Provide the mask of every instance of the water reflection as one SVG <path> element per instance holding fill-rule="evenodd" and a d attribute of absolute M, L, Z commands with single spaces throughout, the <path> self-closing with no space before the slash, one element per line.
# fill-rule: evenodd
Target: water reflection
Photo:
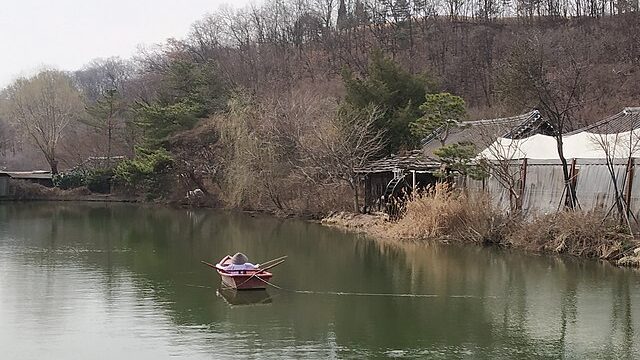
<path fill-rule="evenodd" d="M 638 276 L 634 270 L 617 269 L 605 264 L 476 248 L 373 241 L 305 222 L 202 210 L 180 210 L 116 204 L 0 204 L 0 348 L 21 348 L 34 358 L 54 354 L 89 354 L 96 348 L 125 349 L 139 358 L 167 357 L 204 358 L 255 354 L 283 357 L 360 357 L 383 356 L 449 358 L 638 357 Z M 257 260 L 289 255 L 289 259 L 274 272 L 274 282 L 286 289 L 435 295 L 429 298 L 401 298 L 299 294 L 271 289 L 263 293 L 215 293 L 220 277 L 198 261 L 216 259 L 241 249 Z M 44 339 L 34 348 L 34 339 Z"/>
<path fill-rule="evenodd" d="M 270 304 L 274 301 L 268 291 L 264 289 L 260 289 L 244 291 L 239 291 L 234 289 L 224 288 L 220 288 L 216 290 L 216 294 L 221 298 L 225 300 L 225 302 L 231 306 L 265 305 Z"/>

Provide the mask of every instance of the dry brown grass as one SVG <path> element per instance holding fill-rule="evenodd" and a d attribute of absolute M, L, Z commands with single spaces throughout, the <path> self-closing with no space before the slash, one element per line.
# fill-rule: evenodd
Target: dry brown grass
<path fill-rule="evenodd" d="M 452 189 L 448 184 L 438 184 L 433 188 L 415 197 L 407 203 L 403 217 L 394 224 L 389 227 L 389 231 L 395 232 L 402 237 L 408 238 L 427 239 L 445 238 L 478 243 L 486 243 L 499 242 L 501 238 L 501 232 L 506 218 L 492 205 L 489 197 L 485 194 L 469 194 Z"/>
<path fill-rule="evenodd" d="M 60 199 L 89 196 L 92 193 L 85 187 L 80 187 L 69 190 L 64 190 L 57 188 L 51 188 L 27 181 L 10 179 L 9 183 L 10 197 L 19 200 L 35 200 Z"/>
<path fill-rule="evenodd" d="M 521 217 L 509 217 L 494 206 L 487 194 L 470 194 L 453 189 L 443 183 L 415 197 L 407 203 L 403 216 L 397 222 L 391 222 L 382 216 L 337 214 L 324 223 L 366 233 L 374 237 L 390 239 L 437 240 L 455 241 L 478 244 L 491 244 L 533 252 L 544 253 L 566 254 L 579 257 L 603 259 L 623 265 L 640 266 L 640 250 L 633 252 L 640 244 L 634 237 L 626 233 L 626 228 L 618 226 L 616 221 L 599 212 L 567 211 L 528 219 Z"/>
<path fill-rule="evenodd" d="M 620 228 L 613 219 L 607 218 L 602 213 L 596 212 L 577 211 L 571 212 L 566 211 L 534 218 L 530 221 L 521 221 L 515 224 L 504 239 L 506 245 L 536 252 L 562 253 L 582 257 L 605 259 L 613 261 L 619 259 L 631 250 L 636 245 L 633 236 L 625 234 L 624 228 Z"/>

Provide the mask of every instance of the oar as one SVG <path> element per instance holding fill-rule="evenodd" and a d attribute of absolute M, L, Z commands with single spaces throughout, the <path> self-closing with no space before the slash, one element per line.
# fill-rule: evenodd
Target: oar
<path fill-rule="evenodd" d="M 256 273 L 253 274 L 254 276 L 264 272 L 267 270 L 272 268 L 283 263 L 286 260 L 284 259 L 281 260 L 264 268 L 259 269 Z"/>
<path fill-rule="evenodd" d="M 217 270 L 227 273 L 228 273 L 225 269 L 218 267 L 217 266 L 212 264 L 205 261 L 201 261 L 201 263 L 202 263 Z"/>
<path fill-rule="evenodd" d="M 260 269 L 254 273 L 246 280 L 237 286 L 238 287 L 239 287 L 246 283 L 255 277 L 257 277 L 263 281 L 264 282 L 258 275 L 267 271 L 267 270 L 272 268 L 283 263 L 286 260 L 284 259 L 281 260 L 269 266 L 262 269 Z"/>
<path fill-rule="evenodd" d="M 275 263 L 273 262 L 278 262 L 278 261 L 286 259 L 289 256 L 283 256 L 278 258 L 270 260 L 260 264 L 259 267 L 270 266 L 267 264 Z"/>

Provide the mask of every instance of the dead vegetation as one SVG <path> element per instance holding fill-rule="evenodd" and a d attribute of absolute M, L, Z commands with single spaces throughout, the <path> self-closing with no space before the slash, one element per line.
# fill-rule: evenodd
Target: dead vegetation
<path fill-rule="evenodd" d="M 85 186 L 67 190 L 63 190 L 59 188 L 49 187 L 27 181 L 21 180 L 9 179 L 9 189 L 8 198 L 15 200 L 45 200 L 68 201 L 74 201 L 78 200 L 87 201 L 134 201 L 135 199 L 128 197 L 124 197 L 112 195 L 98 194 L 93 193 Z"/>
<path fill-rule="evenodd" d="M 71 190 L 62 190 L 58 188 L 50 188 L 31 182 L 11 179 L 9 182 L 9 196 L 15 199 L 20 200 L 46 199 L 59 197 L 66 194 L 81 195 L 86 195 L 92 193 L 85 187 L 78 188 Z"/>
<path fill-rule="evenodd" d="M 404 215 L 401 219 L 389 227 L 389 230 L 404 238 L 433 239 L 450 239 L 483 244 L 500 241 L 503 226 L 505 222 L 505 216 L 493 206 L 487 194 L 472 194 L 454 190 L 447 184 L 441 183 L 410 200 L 407 204 Z"/>
<path fill-rule="evenodd" d="M 531 251 L 566 254 L 575 256 L 616 261 L 628 254 L 638 244 L 634 237 L 628 234 L 625 228 L 619 226 L 615 219 L 605 218 L 605 214 L 599 212 L 575 211 L 563 211 L 555 214 L 551 214 L 535 218 L 530 221 L 522 221 L 514 225 L 505 236 L 504 242 L 505 246 L 520 248 Z"/>
<path fill-rule="evenodd" d="M 326 224 L 366 233 L 375 237 L 414 240 L 457 242 L 499 246 L 539 253 L 561 254 L 580 257 L 605 260 L 624 266 L 640 266 L 640 251 L 634 251 L 639 248 L 640 243 L 613 219 L 600 212 L 566 211 L 533 218 L 528 220 L 521 216 L 510 217 L 493 205 L 487 194 L 469 194 L 452 188 L 445 184 L 440 184 L 407 202 L 403 217 L 393 223 L 381 215 L 353 215 L 342 213 L 334 214 L 322 222 Z"/>

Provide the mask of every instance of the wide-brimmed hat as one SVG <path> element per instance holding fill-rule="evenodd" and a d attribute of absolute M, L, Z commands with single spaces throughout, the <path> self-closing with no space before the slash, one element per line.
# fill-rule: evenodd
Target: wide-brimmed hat
<path fill-rule="evenodd" d="M 235 254 L 231 259 L 232 264 L 239 265 L 240 265 L 244 264 L 248 262 L 248 257 L 242 253 L 239 253 L 239 252 Z"/>

